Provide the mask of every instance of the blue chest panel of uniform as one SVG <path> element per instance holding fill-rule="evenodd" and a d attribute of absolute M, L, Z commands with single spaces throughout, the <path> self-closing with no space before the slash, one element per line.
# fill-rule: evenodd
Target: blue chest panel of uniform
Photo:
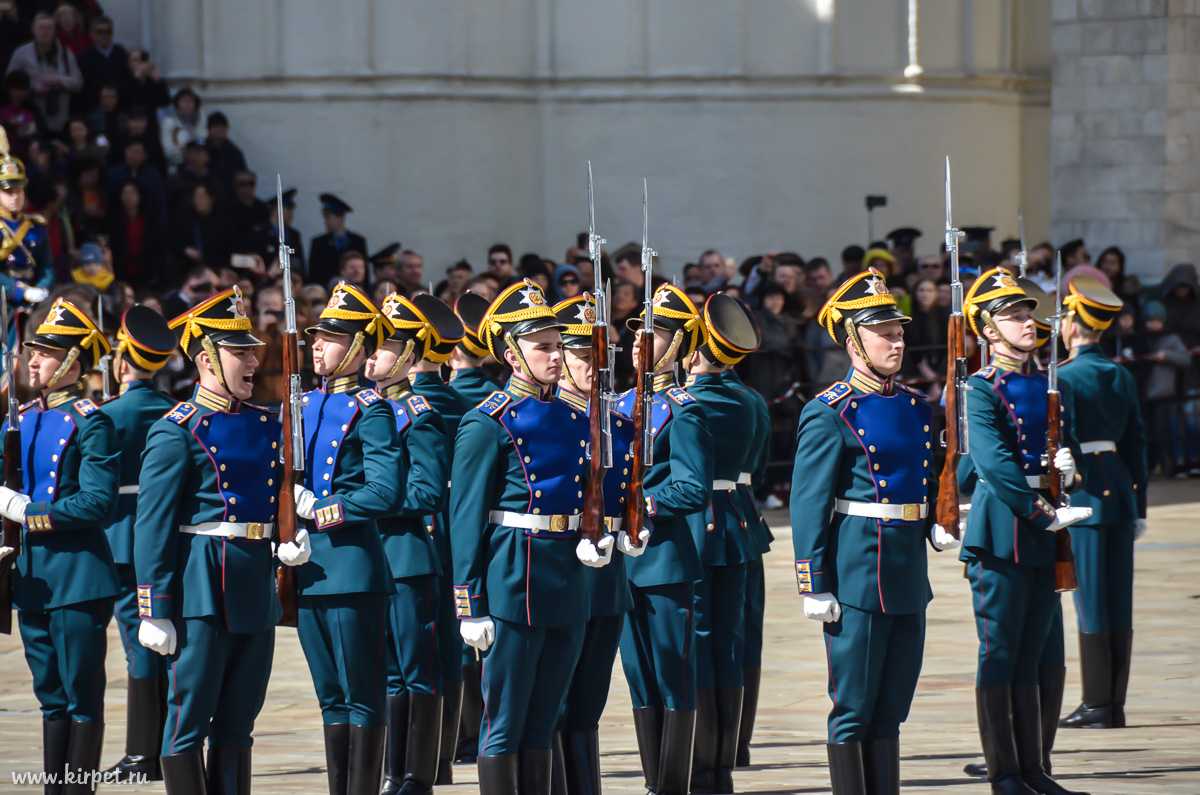
<path fill-rule="evenodd" d="M 305 485 L 319 497 L 328 495 L 343 441 L 359 413 L 359 404 L 353 394 L 343 393 L 328 395 L 320 390 L 312 390 L 303 397 L 303 417 L 307 445 L 308 465 Z"/>
<path fill-rule="evenodd" d="M 868 467 L 879 501 L 895 504 L 923 503 L 928 497 L 928 480 L 932 455 L 930 429 L 931 409 L 925 402 L 906 392 L 901 391 L 893 395 L 871 394 L 846 397 L 840 413 L 856 436 L 866 453 Z"/>
<path fill-rule="evenodd" d="M 630 470 L 632 460 L 631 449 L 634 435 L 633 421 L 626 416 L 614 413 L 611 419 L 613 458 L 613 466 L 605 472 L 603 487 L 605 514 L 612 517 L 622 516 L 625 509 L 625 496 L 628 490 Z"/>
<path fill-rule="evenodd" d="M 24 492 L 33 500 L 53 501 L 57 495 L 57 485 L 65 450 L 77 429 L 75 420 L 69 413 L 56 409 L 40 410 L 31 408 L 21 415 L 22 473 Z"/>
<path fill-rule="evenodd" d="M 497 418 L 511 436 L 521 463 L 529 491 L 529 511 L 544 514 L 573 514 L 579 512 L 583 478 L 586 464 L 586 448 L 589 432 L 587 413 L 576 411 L 561 400 L 541 401 L 531 398 L 525 398 L 509 404 Z"/>
<path fill-rule="evenodd" d="M 1045 374 L 1040 372 L 1025 374 L 1014 372 L 1006 372 L 996 377 L 995 387 L 1016 429 L 1023 471 L 1031 475 L 1042 474 L 1044 469 L 1041 459 L 1044 452 L 1047 427 L 1047 379 Z"/>
<path fill-rule="evenodd" d="M 663 427 L 669 422 L 672 416 L 672 404 L 662 394 L 657 393 L 653 394 L 650 422 L 651 434 L 656 435 L 662 432 Z M 636 391 L 631 389 L 622 394 L 616 403 L 616 411 L 627 416 L 632 416 L 636 399 Z"/>
<path fill-rule="evenodd" d="M 244 406 L 241 411 L 234 413 L 217 412 L 205 415 L 194 425 L 193 434 L 204 448 L 213 464 L 224 507 L 225 521 L 248 522 L 273 522 L 276 514 L 276 497 L 278 493 L 278 442 L 281 437 L 281 425 L 269 412 Z"/>
<path fill-rule="evenodd" d="M 27 230 L 19 245 L 14 246 L 7 261 L 4 265 L 10 269 L 19 270 L 27 269 L 34 264 L 34 260 L 29 256 L 37 257 L 41 249 L 47 245 L 48 236 L 46 225 L 34 222 Z M 11 219 L 0 219 L 0 223 L 4 224 L 11 235 L 15 236 L 26 220 L 22 217 Z"/>

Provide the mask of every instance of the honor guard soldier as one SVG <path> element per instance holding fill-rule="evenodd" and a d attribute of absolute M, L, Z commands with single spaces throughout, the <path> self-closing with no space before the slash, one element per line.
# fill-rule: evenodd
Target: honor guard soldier
<path fill-rule="evenodd" d="M 319 197 L 326 233 L 312 238 L 309 259 L 308 281 L 326 285 L 337 276 L 340 257 L 348 251 L 357 251 L 365 257 L 368 251 L 366 238 L 346 228 L 346 215 L 353 211 L 352 207 L 333 193 L 320 193 Z"/>
<path fill-rule="evenodd" d="M 387 680 L 387 744 L 382 795 L 430 793 L 437 777 L 442 726 L 443 689 L 438 644 L 439 611 L 441 598 L 442 565 L 434 539 L 434 518 L 445 506 L 449 468 L 449 443 L 440 417 L 425 398 L 413 393 L 408 371 L 441 339 L 461 335 L 461 325 L 449 307 L 431 295 L 421 293 L 411 300 L 393 293 L 386 298 L 381 309 L 395 329 L 367 361 L 366 372 L 393 410 L 405 466 L 404 489 L 399 513 L 378 522 L 396 590 L 389 600 L 389 650 Z"/>
<path fill-rule="evenodd" d="M 450 384 L 472 407 L 485 399 L 493 392 L 501 388 L 489 375 L 483 367 L 484 362 L 492 358 L 479 337 L 479 324 L 488 309 L 489 302 L 481 296 L 470 292 L 461 294 L 455 303 L 455 312 L 464 325 L 463 338 L 452 354 L 449 364 L 451 369 Z"/>
<path fill-rule="evenodd" d="M 606 566 L 583 572 L 589 580 L 589 614 L 582 652 L 576 665 L 561 722 L 565 790 L 568 795 L 600 795 L 601 775 L 599 760 L 599 725 L 606 703 L 626 612 L 632 605 L 624 562 L 618 559 Z M 592 356 L 592 336 L 596 318 L 594 301 L 588 292 L 555 304 L 554 311 L 562 326 L 563 360 L 558 397 L 579 413 L 587 416 L 595 371 Z M 645 552 L 646 544 L 634 548 L 622 526 L 629 478 L 630 449 L 633 439 L 633 424 L 629 417 L 614 412 L 611 417 L 613 467 L 606 469 L 603 486 L 605 522 L 611 541 L 625 555 L 636 557 Z"/>
<path fill-rule="evenodd" d="M 108 342 L 85 312 L 66 299 L 57 298 L 31 340 L 27 341 L 29 384 L 39 397 L 22 407 L 20 426 L 22 488 L 19 492 L 0 485 L 0 515 L 22 526 L 12 585 L 12 601 L 17 609 L 20 632 L 42 716 L 44 770 L 62 786 L 64 771 L 76 778 L 77 786 L 58 789 L 48 783 L 46 791 L 86 792 L 92 789 L 78 778 L 97 774 L 103 736 L 106 630 L 120 588 L 109 548 L 102 529 L 116 499 L 119 455 L 110 418 L 85 396 L 81 377 L 111 350 Z M 13 552 L 12 548 L 0 548 L 0 560 Z"/>
<path fill-rule="evenodd" d="M 828 691 L 833 704 L 828 720 L 828 759 L 834 795 L 899 793 L 899 728 L 907 718 L 922 665 L 926 609 L 932 595 L 928 582 L 926 542 L 940 550 L 956 544 L 952 536 L 929 519 L 936 481 L 932 473 L 932 410 L 921 394 L 896 382 L 904 354 L 903 325 L 910 319 L 899 310 L 879 271 L 870 268 L 848 280 L 824 303 L 817 320 L 836 344 L 845 348 L 852 365 L 845 381 L 837 381 L 806 404 L 799 421 L 790 506 L 796 576 L 806 618 L 822 622 L 829 670 Z"/>
<path fill-rule="evenodd" d="M 385 728 L 387 637 L 388 602 L 394 584 L 376 522 L 395 514 L 401 506 L 405 451 L 398 441 L 396 415 L 388 402 L 359 377 L 365 361 L 392 332 L 391 324 L 357 287 L 339 282 L 317 323 L 305 330 L 311 339 L 313 368 L 323 385 L 306 393 L 302 401 L 307 465 L 304 486 L 297 486 L 296 513 L 312 527 L 312 558 L 297 570 L 299 638 L 311 672 L 322 714 L 330 795 L 374 795 L 379 789 Z"/>
<path fill-rule="evenodd" d="M 643 488 L 648 521 L 653 523 L 653 535 L 644 541 L 647 554 L 626 561 L 633 603 L 620 639 L 621 659 L 633 702 L 635 729 L 647 789 L 663 795 L 680 795 L 689 792 L 696 711 L 696 667 L 694 605 L 695 584 L 704 574 L 686 517 L 706 510 L 712 485 L 711 439 L 703 408 L 677 381 L 676 368 L 691 358 L 704 338 L 703 321 L 698 310 L 684 292 L 673 285 L 660 285 L 653 297 L 653 411 L 646 419 L 653 435 L 653 464 L 644 471 Z M 618 401 L 617 412 L 632 417 L 637 390 L 629 390 Z M 626 321 L 630 329 L 639 329 L 643 315 Z M 637 361 L 641 337 L 636 335 L 633 357 Z"/>
<path fill-rule="evenodd" d="M 487 655 L 483 669 L 486 732 L 481 726 L 478 756 L 480 790 L 483 795 L 549 795 L 554 731 L 583 642 L 590 601 L 581 565 L 603 566 L 612 555 L 577 537 L 583 498 L 589 428 L 588 416 L 553 396 L 561 373 L 560 325 L 536 283 L 523 279 L 498 294 L 482 324 L 483 340 L 491 353 L 514 369 L 506 390 L 496 392 L 464 417 L 458 430 L 453 467 L 450 516 L 456 602 L 463 641 Z"/>
<path fill-rule="evenodd" d="M 135 305 L 126 312 L 121 321 L 113 363 L 114 373 L 120 385 L 120 395 L 101 407 L 115 427 L 116 448 L 120 451 L 120 475 L 116 509 L 105 529 L 122 590 L 113 607 L 126 657 L 127 677 L 127 715 L 125 756 L 109 771 L 122 780 L 160 780 L 161 776 L 158 760 L 162 741 L 166 672 L 161 656 L 142 646 L 137 639 L 140 623 L 134 560 L 134 544 L 141 459 L 151 427 L 175 405 L 175 401 L 154 389 L 153 376 L 168 362 L 177 342 L 163 315 L 145 306 Z"/>
<path fill-rule="evenodd" d="M 1054 589 L 1055 531 L 1086 517 L 1090 509 L 1074 507 L 1055 508 L 1044 495 L 1046 467 L 1043 461 L 1047 424 L 1047 376 L 1030 362 L 1037 343 L 1036 298 L 1025 293 L 1008 272 L 995 267 L 981 274 L 971 286 L 963 305 L 971 331 L 988 342 L 992 362 L 970 377 L 967 393 L 968 422 L 971 436 L 971 464 L 978 477 L 960 556 L 967 565 L 980 644 L 976 691 L 978 723 L 993 793 L 1067 793 L 1044 770 L 1038 670 L 1059 601 Z M 1069 420 L 1064 428 L 1064 442 L 1052 463 L 1068 485 L 1075 481 L 1075 464 L 1069 445 L 1072 436 Z M 1070 420 L 1070 392 L 1063 391 L 1064 412 Z"/>
<path fill-rule="evenodd" d="M 45 299 L 54 276 L 47 230 L 45 219 L 38 215 L 25 213 L 27 176 L 23 162 L 10 153 L 7 134 L 0 128 L 0 283 L 6 290 L 10 300 L 18 303 L 35 304 Z"/>
<path fill-rule="evenodd" d="M 1081 453 L 1082 487 L 1071 496 L 1073 504 L 1092 507 L 1092 517 L 1070 528 L 1079 586 L 1074 595 L 1078 623 L 1083 696 L 1081 705 L 1060 724 L 1068 728 L 1125 728 L 1124 708 L 1131 664 L 1134 540 L 1145 530 L 1147 468 L 1145 433 L 1139 409 L 1138 388 L 1130 371 L 1110 360 L 1100 348 L 1100 338 L 1120 312 L 1124 302 L 1096 279 L 1084 275 L 1071 280 L 1064 300 L 1063 338 L 1072 355 L 1061 365 L 1061 379 L 1075 394 L 1088 396 L 1075 404 L 1074 422 Z"/>
<path fill-rule="evenodd" d="M 702 313 L 704 328 L 703 342 L 689 360 L 688 393 L 702 406 L 712 441 L 713 491 L 705 511 L 689 515 L 687 520 L 704 570 L 695 590 L 695 613 L 697 661 L 697 711 L 692 784 L 692 793 L 732 793 L 744 685 L 743 654 L 747 565 L 760 555 L 758 538 L 750 528 L 751 517 L 738 491 L 738 478 L 756 463 L 755 417 L 742 396 L 724 379 L 724 372 L 759 345 L 759 334 L 747 310 L 733 297 L 717 293 L 706 300 Z"/>

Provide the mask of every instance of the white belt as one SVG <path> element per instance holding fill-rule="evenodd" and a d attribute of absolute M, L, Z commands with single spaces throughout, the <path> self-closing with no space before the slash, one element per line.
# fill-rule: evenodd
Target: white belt
<path fill-rule="evenodd" d="M 912 504 L 901 504 L 854 502 L 843 499 L 837 499 L 835 503 L 835 511 L 846 515 L 882 519 L 897 519 L 907 521 L 915 521 L 926 518 L 928 514 L 928 503 Z"/>
<path fill-rule="evenodd" d="M 559 533 L 578 530 L 582 518 L 581 514 L 566 515 L 534 514 L 521 513 L 506 511 L 490 511 L 488 520 L 493 524 L 526 529 Z"/>
<path fill-rule="evenodd" d="M 712 483 L 712 489 L 715 491 L 734 491 L 737 487 L 737 483 L 735 480 L 719 479 L 715 479 Z"/>
<path fill-rule="evenodd" d="M 128 485 L 120 486 L 118 490 L 119 494 L 139 494 L 139 484 L 134 484 L 132 485 Z"/>
<path fill-rule="evenodd" d="M 188 525 L 180 526 L 180 532 L 197 535 L 237 538 L 244 538 L 252 540 L 269 539 L 273 536 L 274 523 L 210 522 L 196 525 Z"/>
<path fill-rule="evenodd" d="M 748 472 L 740 472 L 737 479 L 737 484 L 742 485 L 752 485 L 752 473 Z"/>
<path fill-rule="evenodd" d="M 1098 454 L 1106 452 L 1117 452 L 1117 447 L 1115 441 L 1109 440 L 1099 440 L 1101 441 L 1084 442 L 1080 444 L 1080 449 L 1083 454 Z"/>

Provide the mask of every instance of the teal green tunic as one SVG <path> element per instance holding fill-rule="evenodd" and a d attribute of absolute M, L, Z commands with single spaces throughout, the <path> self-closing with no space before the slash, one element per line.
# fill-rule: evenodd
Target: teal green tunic
<path fill-rule="evenodd" d="M 722 375 L 736 391 L 743 403 L 745 412 L 754 416 L 751 467 L 747 470 L 751 476 L 751 485 L 741 484 L 739 494 L 750 520 L 750 531 L 756 540 L 760 553 L 765 554 L 769 549 L 774 537 L 765 519 L 757 509 L 753 493 L 765 482 L 771 449 L 772 424 L 769 407 L 762 395 L 745 384 L 735 370 L 729 368 Z"/>
<path fill-rule="evenodd" d="M 392 576 L 397 579 L 442 573 L 442 567 L 431 535 L 433 516 L 442 510 L 445 502 L 449 455 L 442 421 L 424 397 L 407 392 L 387 402 L 394 413 L 406 477 L 400 508 L 396 514 L 380 520 L 379 527 Z"/>
<path fill-rule="evenodd" d="M 502 388 L 500 384 L 491 379 L 483 368 L 465 368 L 452 371 L 449 386 L 463 398 L 467 404 L 473 407 L 485 399 L 493 392 Z"/>

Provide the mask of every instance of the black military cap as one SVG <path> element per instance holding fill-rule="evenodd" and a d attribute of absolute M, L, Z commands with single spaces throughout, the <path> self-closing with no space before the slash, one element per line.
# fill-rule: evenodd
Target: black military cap
<path fill-rule="evenodd" d="M 169 327 L 179 338 L 179 345 L 192 359 L 206 336 L 214 344 L 232 347 L 257 347 L 265 344 L 251 333 L 252 325 L 246 311 L 245 304 L 239 287 L 234 286 L 211 297 L 169 321 Z"/>
<path fill-rule="evenodd" d="M 994 227 L 988 226 L 966 226 L 961 229 L 965 237 L 964 248 L 977 252 L 986 251 L 991 249 L 991 234 L 994 230 Z"/>
<path fill-rule="evenodd" d="M 323 211 L 336 215 L 345 215 L 353 211 L 353 208 L 337 196 L 331 193 L 320 193 L 319 198 Z"/>
<path fill-rule="evenodd" d="M 88 314 L 69 300 L 60 297 L 55 300 L 45 318 L 36 329 L 34 337 L 23 344 L 28 347 L 69 351 L 78 348 L 78 358 L 84 371 L 92 369 L 104 355 L 111 351 L 111 345 L 105 336 L 101 333 Z M 69 369 L 70 364 L 64 361 L 64 365 Z"/>
<path fill-rule="evenodd" d="M 124 315 L 117 333 L 117 345 L 115 353 L 117 357 L 128 356 L 134 367 L 146 371 L 153 372 L 165 365 L 175 348 L 176 340 L 165 318 L 158 312 L 146 306 L 138 304 L 131 307 Z"/>
<path fill-rule="evenodd" d="M 562 333 L 563 346 L 569 348 L 590 348 L 592 341 L 592 335 L 596 318 L 596 310 L 594 300 L 590 293 L 585 292 L 560 302 L 553 307 L 555 315 L 564 326 Z"/>
<path fill-rule="evenodd" d="M 824 304 L 817 316 L 818 322 L 838 345 L 843 345 L 847 338 L 846 323 L 855 327 L 881 324 L 893 320 L 905 323 L 911 319 L 900 310 L 895 298 L 888 289 L 884 275 L 874 268 L 870 268 L 844 281 Z"/>
<path fill-rule="evenodd" d="M 1044 291 L 1036 282 L 1024 277 L 1018 277 L 1016 281 L 1018 285 L 1026 295 L 1035 299 L 1036 303 L 1033 312 L 1037 336 L 1037 347 L 1041 347 L 1049 341 L 1052 329 L 1052 323 L 1055 307 L 1053 298 Z"/>
<path fill-rule="evenodd" d="M 394 329 L 388 339 L 400 341 L 411 340 L 422 347 L 418 350 L 419 359 L 441 364 L 449 359 L 456 345 L 462 341 L 464 330 L 462 323 L 452 309 L 440 299 L 428 293 L 419 293 L 410 299 L 394 293 L 384 299 L 383 310 Z"/>
<path fill-rule="evenodd" d="M 299 189 L 293 188 L 287 188 L 282 194 L 283 205 L 285 209 L 293 209 L 296 207 L 296 203 L 295 199 Z"/>
<path fill-rule="evenodd" d="M 684 289 L 672 284 L 662 284 L 655 291 L 653 297 L 653 328 L 668 331 L 678 336 L 686 334 L 686 344 L 677 345 L 677 360 L 687 360 L 701 343 L 704 335 L 703 320 L 695 304 Z M 645 311 L 644 306 L 642 312 L 626 321 L 627 328 L 637 331 L 642 327 Z"/>
<path fill-rule="evenodd" d="M 401 242 L 394 242 L 389 244 L 374 254 L 370 256 L 369 260 L 373 264 L 377 265 L 396 264 L 399 260 L 399 253 L 401 246 Z"/>
<path fill-rule="evenodd" d="M 308 335 L 321 330 L 328 333 L 354 336 L 360 334 L 368 354 L 387 338 L 392 330 L 391 323 L 375 306 L 369 297 L 357 287 L 347 282 L 339 282 L 334 288 L 317 322 L 305 330 Z"/>
<path fill-rule="evenodd" d="M 911 227 L 902 227 L 893 230 L 887 233 L 886 238 L 892 242 L 893 247 L 906 246 L 911 246 L 914 240 L 922 236 L 922 232 L 918 229 Z"/>
<path fill-rule="evenodd" d="M 459 296 L 454 305 L 454 310 L 464 327 L 464 334 L 460 344 L 469 355 L 482 359 L 490 354 L 480 335 L 480 324 L 489 309 L 489 302 L 483 297 L 475 293 L 467 292 Z"/>
<path fill-rule="evenodd" d="M 1093 276 L 1079 275 L 1069 281 L 1067 294 L 1063 300 L 1063 304 L 1078 322 L 1095 331 L 1104 331 L 1110 327 L 1123 308 L 1124 302 L 1108 287 Z"/>
<path fill-rule="evenodd" d="M 524 279 L 513 284 L 503 290 L 490 305 L 486 314 L 480 324 L 480 337 L 489 351 L 498 361 L 502 359 L 504 350 L 507 345 L 506 339 L 530 335 L 549 328 L 561 329 L 563 325 L 557 318 L 538 285 L 529 279 Z"/>
<path fill-rule="evenodd" d="M 981 317 L 986 325 L 992 316 L 1010 307 L 1024 303 L 1036 312 L 1039 299 L 1026 293 L 1013 277 L 1010 272 L 1002 268 L 993 268 L 980 274 L 971 285 L 964 299 L 964 311 L 972 331 L 978 336 L 983 336 L 983 325 L 979 321 Z"/>
<path fill-rule="evenodd" d="M 759 331 L 748 310 L 738 299 L 723 293 L 716 293 L 706 300 L 703 311 L 705 338 L 703 349 L 707 355 L 725 365 L 734 365 L 759 347 L 760 341 Z"/>

